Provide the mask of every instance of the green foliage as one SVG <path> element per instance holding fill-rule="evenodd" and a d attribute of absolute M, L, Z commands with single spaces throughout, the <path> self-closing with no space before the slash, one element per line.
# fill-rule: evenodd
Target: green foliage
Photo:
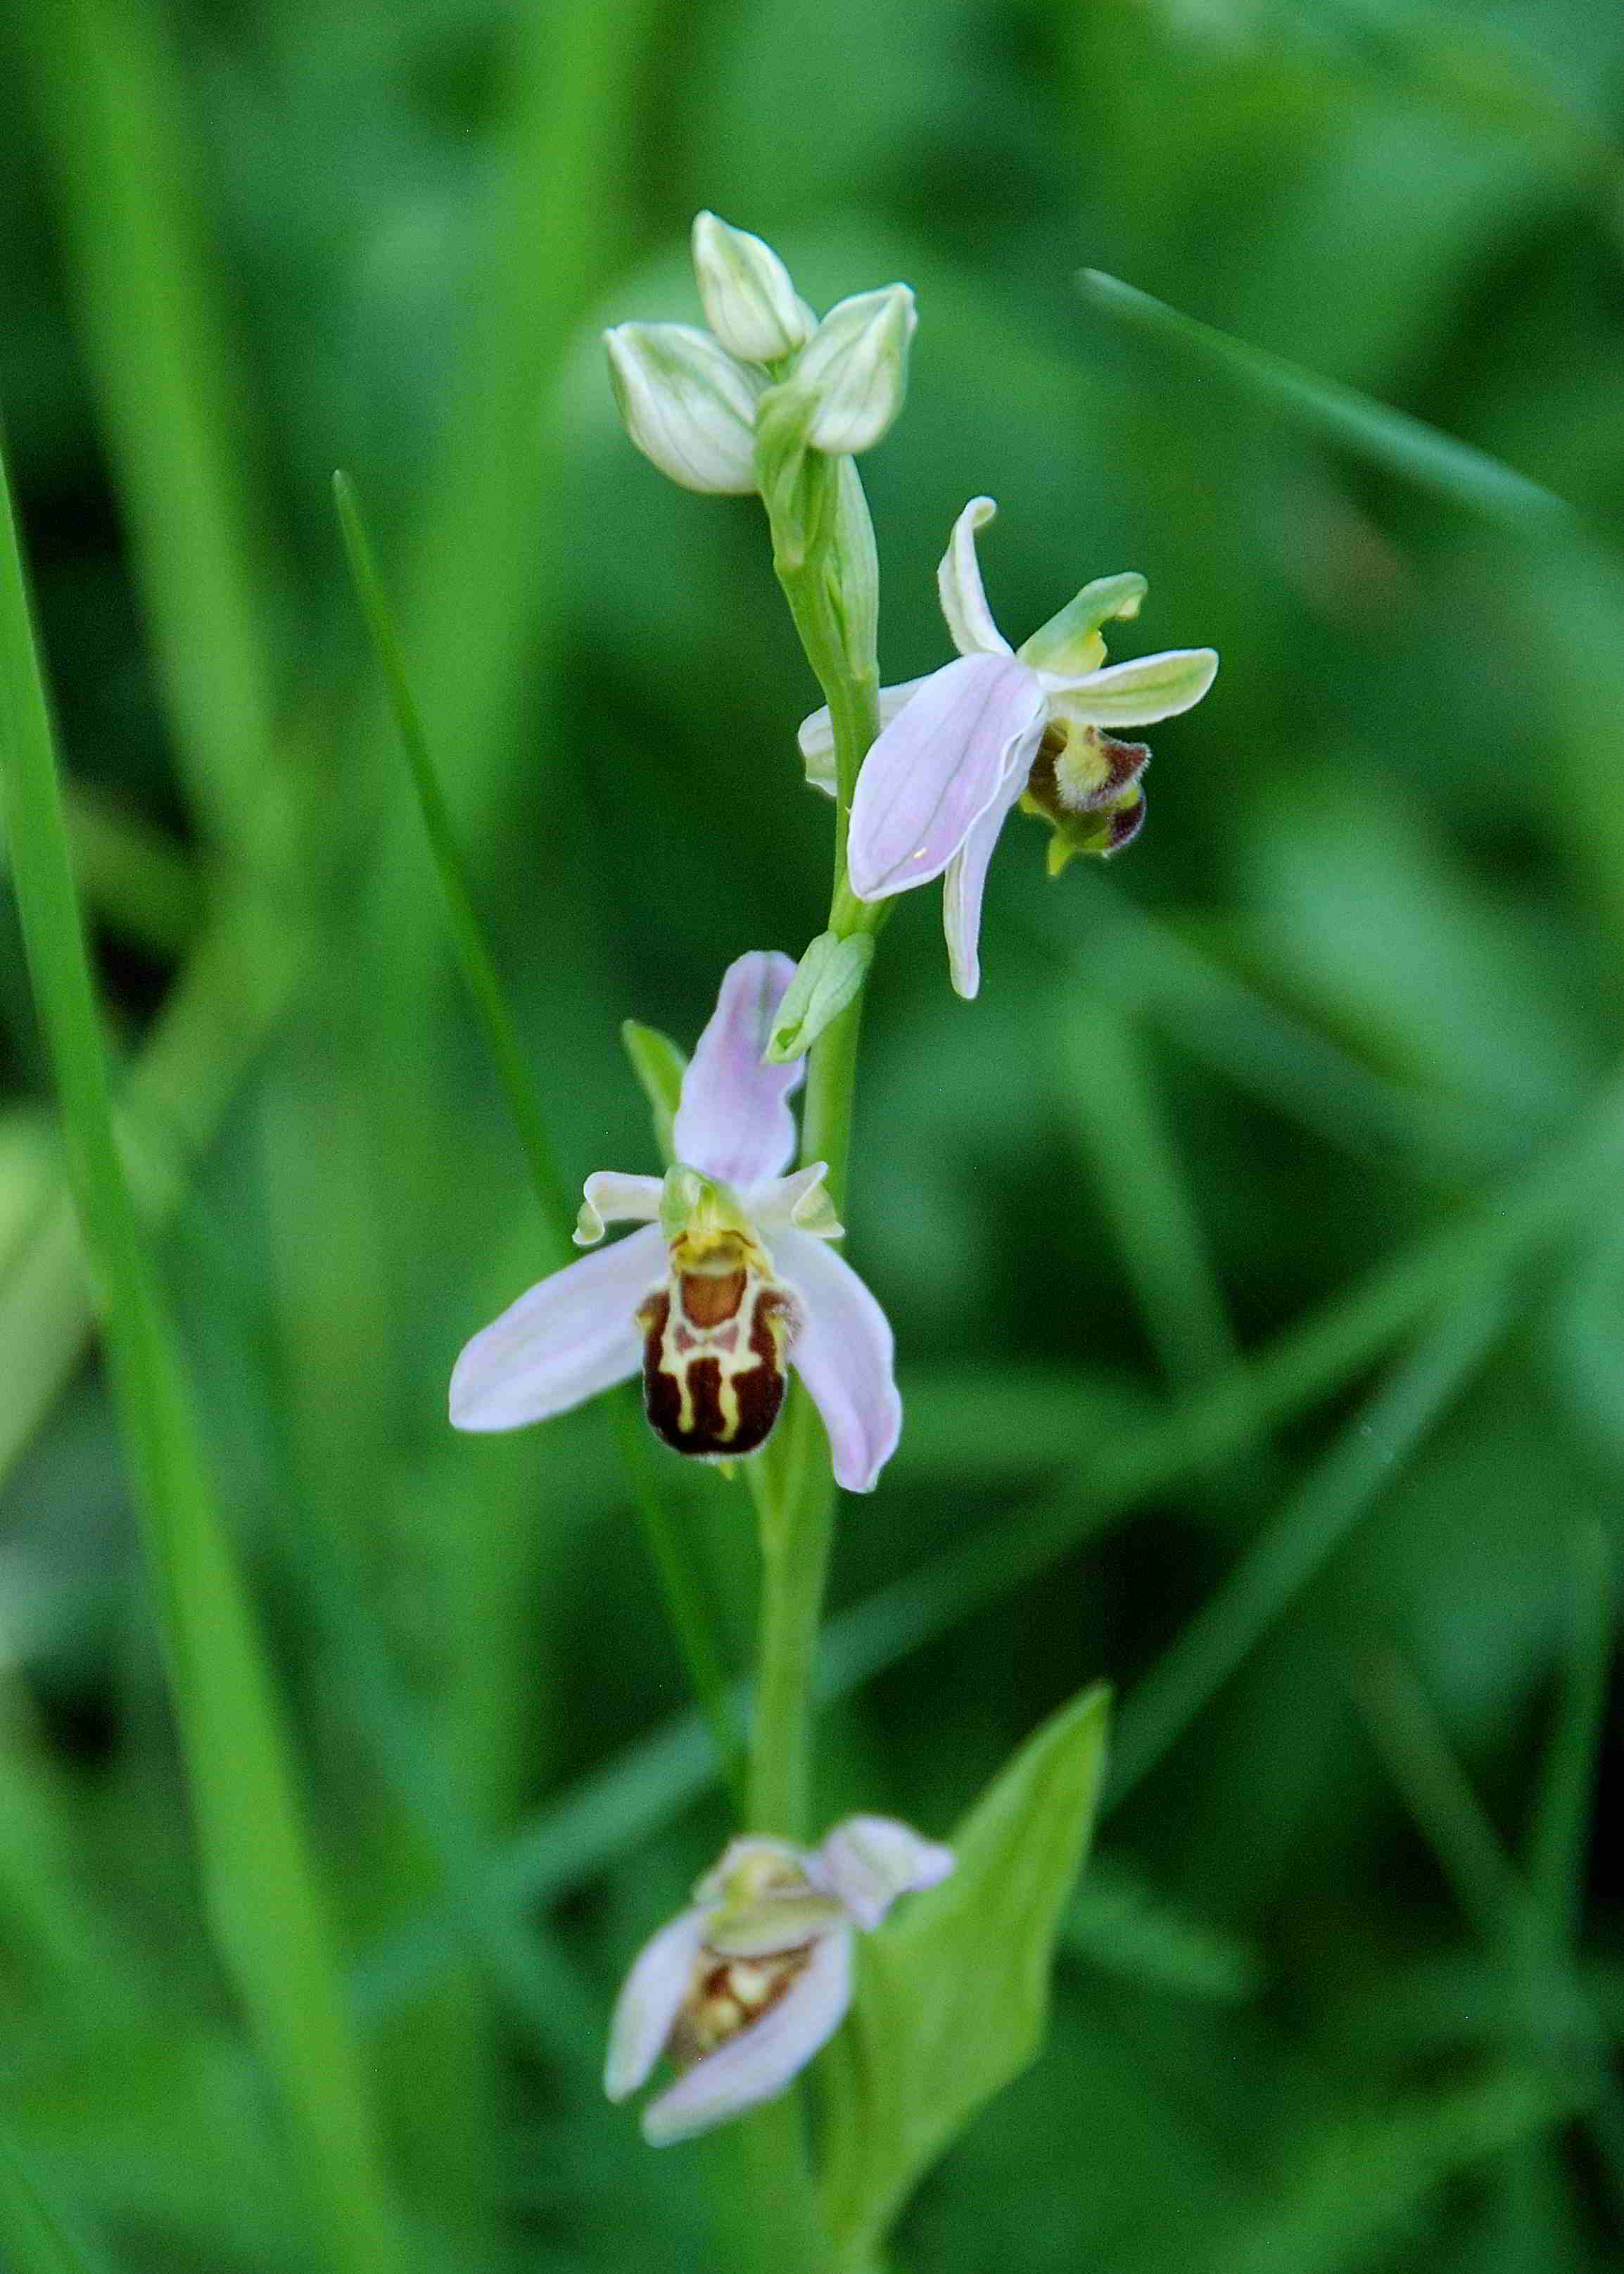
<path fill-rule="evenodd" d="M 1021 1747 L 951 1835 L 958 1867 L 944 1886 L 911 1901 L 900 1917 L 862 1947 L 858 1994 L 843 2037 L 829 2096 L 823 2204 L 840 2265 L 866 2266 L 910 2191 L 986 2102 L 1032 2061 L 1042 2041 L 1056 1932 L 1091 1835 L 1104 1764 L 1109 1694 L 1096 1688 L 1059 1712 Z"/>

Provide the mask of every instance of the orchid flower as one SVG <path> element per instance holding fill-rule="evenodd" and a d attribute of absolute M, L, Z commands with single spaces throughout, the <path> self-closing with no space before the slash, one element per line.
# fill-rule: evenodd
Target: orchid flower
<path fill-rule="evenodd" d="M 1219 659 L 1212 649 L 1174 650 L 1107 666 L 1101 625 L 1137 615 L 1147 585 L 1133 573 L 1095 580 L 1015 651 L 995 624 L 982 589 L 974 535 L 996 512 L 993 500 L 979 497 L 959 515 L 937 575 L 941 606 L 959 659 L 928 677 L 881 690 L 882 730 L 865 759 L 853 799 L 847 853 L 851 888 L 861 900 L 876 901 L 944 877 L 944 916 L 953 986 L 966 999 L 979 991 L 979 931 L 985 873 L 1003 822 L 1017 802 L 1051 821 L 1050 874 L 1079 853 L 1110 855 L 1137 834 L 1145 806 L 1139 779 L 1151 754 L 1144 745 L 1116 741 L 1101 729 L 1150 724 L 1190 710 L 1210 688 Z M 833 792 L 836 779 L 828 710 L 806 719 L 799 734 L 809 782 Z"/>
<path fill-rule="evenodd" d="M 955 1868 L 953 1853 L 889 1818 L 855 1815 L 836 1826 L 813 1852 L 761 1836 L 735 1839 L 695 1891 L 695 1903 L 658 1931 L 633 1962 L 613 2015 L 605 2082 L 609 2098 L 620 2102 L 646 2082 L 662 2052 L 681 2073 L 677 2082 L 645 2108 L 641 2127 L 649 2143 L 659 2145 L 695 2135 L 777 2096 L 832 2036 L 852 2000 L 853 1934 L 877 1927 L 898 1895 L 939 1884 Z"/>
<path fill-rule="evenodd" d="M 656 1432 L 681 1453 L 727 1461 L 756 1449 L 770 1434 L 786 1395 L 786 1363 L 799 1372 L 825 1424 L 836 1480 L 849 1491 L 868 1492 L 897 1443 L 900 1425 L 891 1330 L 876 1300 L 828 1243 L 843 1236 L 826 1193 L 822 1162 L 786 1175 L 796 1141 L 789 1100 L 806 1063 L 767 1066 L 761 1056 L 795 966 L 782 954 L 753 952 L 732 964 L 684 1079 L 672 1130 L 676 1163 L 664 1178 L 600 1171 L 587 1178 L 575 1239 L 594 1246 L 612 1222 L 640 1224 L 629 1237 L 544 1279 L 468 1344 L 454 1369 L 449 1402 L 453 1425 L 468 1431 L 501 1431 L 556 1415 L 643 1370 L 646 1411 Z"/>

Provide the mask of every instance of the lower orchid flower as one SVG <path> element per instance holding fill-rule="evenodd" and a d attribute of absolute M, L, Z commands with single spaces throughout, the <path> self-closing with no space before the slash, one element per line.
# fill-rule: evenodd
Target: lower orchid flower
<path fill-rule="evenodd" d="M 856 1815 L 836 1826 L 813 1852 L 767 1837 L 736 1838 L 695 1890 L 695 1903 L 658 1931 L 634 1962 L 614 2008 L 605 2081 L 609 2098 L 620 2102 L 645 2082 L 663 2052 L 681 2074 L 643 2114 L 643 2135 L 655 2146 L 694 2136 L 777 2096 L 833 2035 L 852 2000 L 854 1932 L 877 1927 L 898 1896 L 939 1884 L 954 1868 L 953 1853 L 889 1818 Z"/>
<path fill-rule="evenodd" d="M 998 630 L 985 598 L 975 552 L 975 533 L 996 511 L 992 500 L 974 498 L 959 517 L 937 576 L 942 607 L 959 659 L 929 676 L 881 691 L 882 730 L 864 761 L 853 800 L 847 854 L 851 887 L 860 900 L 876 901 L 944 877 L 944 915 L 952 983 L 963 998 L 979 990 L 979 933 L 985 876 L 1000 829 L 1017 802 L 1051 823 L 1050 874 L 1079 853 L 1110 855 L 1136 835 L 1145 810 L 1140 779 L 1151 754 L 1145 745 L 1121 742 L 1101 729 L 1150 724 L 1190 710 L 1210 688 L 1219 659 L 1212 649 L 1176 650 L 1109 666 L 1101 626 L 1137 614 L 1147 588 L 1144 577 L 1130 573 L 1093 581 L 1016 652 Z M 832 736 L 826 708 L 804 721 L 799 738 L 810 783 L 835 789 Z"/>
<path fill-rule="evenodd" d="M 732 964 L 684 1079 L 672 1131 L 676 1163 L 663 1178 L 602 1171 L 587 1178 L 575 1240 L 594 1246 L 612 1222 L 642 1225 L 623 1240 L 541 1281 L 466 1345 L 453 1373 L 449 1405 L 454 1426 L 470 1431 L 508 1430 L 562 1412 L 642 1370 L 646 1410 L 655 1431 L 681 1453 L 727 1461 L 760 1448 L 784 1403 L 787 1366 L 798 1371 L 824 1421 L 836 1480 L 849 1491 L 868 1492 L 896 1445 L 901 1424 L 891 1329 L 876 1299 L 828 1243 L 843 1236 L 825 1191 L 823 1163 L 785 1175 L 796 1140 L 788 1102 L 805 1065 L 764 1065 L 761 1057 L 794 965 L 785 955 L 753 952 Z"/>

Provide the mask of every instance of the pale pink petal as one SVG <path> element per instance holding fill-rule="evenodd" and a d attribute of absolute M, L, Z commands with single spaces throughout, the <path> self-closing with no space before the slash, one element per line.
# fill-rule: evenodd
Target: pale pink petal
<path fill-rule="evenodd" d="M 860 1926 L 868 1931 L 877 1927 L 898 1896 L 937 1885 L 952 1872 L 957 1860 L 950 1848 L 926 1840 L 896 1818 L 861 1814 L 843 1820 L 826 1836 L 813 1858 L 819 1876 L 842 1901 Z"/>
<path fill-rule="evenodd" d="M 560 1413 L 636 1372 L 642 1344 L 635 1313 L 667 1270 L 665 1243 L 658 1227 L 651 1225 L 560 1270 L 532 1288 L 465 1346 L 453 1372 L 449 1415 L 455 1427 L 474 1432 L 501 1431 Z"/>
<path fill-rule="evenodd" d="M 624 1222 L 648 1223 L 658 1221 L 663 1188 L 662 1180 L 654 1177 L 600 1171 L 586 1178 L 574 1239 L 582 1247 L 598 1245 L 607 1224 Z"/>
<path fill-rule="evenodd" d="M 997 802 L 979 818 L 945 875 L 942 907 L 952 985 L 963 998 L 973 1000 L 980 989 L 979 936 L 985 879 L 993 850 L 1008 814 L 1025 787 L 1025 775 L 1018 775 L 1007 783 Z"/>
<path fill-rule="evenodd" d="M 643 2112 L 642 2132 L 650 2144 L 659 2145 L 694 2136 L 777 2096 L 832 2036 L 848 2008 L 853 1990 L 850 1930 L 826 1936 L 814 1944 L 807 1966 L 790 1988 L 763 2015 L 703 2059 Z"/>
<path fill-rule="evenodd" d="M 953 641 L 961 656 L 989 654 L 1010 655 L 1011 648 L 997 629 L 986 599 L 975 548 L 975 533 L 996 516 L 996 507 L 993 500 L 984 496 L 972 500 L 955 522 L 947 552 L 939 565 L 937 581 L 942 609 Z"/>
<path fill-rule="evenodd" d="M 823 706 L 803 720 L 797 734 L 808 785 L 834 795 L 838 784 L 831 721 L 828 706 Z M 922 677 L 880 689 L 877 701 L 882 728 L 896 717 L 926 681 Z"/>
<path fill-rule="evenodd" d="M 795 1131 L 787 1100 L 804 1075 L 804 1059 L 783 1066 L 761 1062 L 778 1006 L 796 968 L 791 957 L 774 952 L 753 952 L 735 960 L 723 977 L 715 1012 L 704 1029 L 684 1075 L 672 1136 L 677 1160 L 728 1185 L 747 1186 L 775 1176 L 784 1169 L 794 1151 Z"/>
<path fill-rule="evenodd" d="M 680 1915 L 659 1930 L 642 1949 L 629 1970 L 617 1999 L 611 2022 L 604 2089 L 611 2101 L 620 2102 L 645 2081 L 668 2039 L 677 2014 L 693 1981 L 710 1911 L 697 1906 Z"/>
<path fill-rule="evenodd" d="M 959 851 L 979 817 L 1001 796 L 1012 777 L 1024 785 L 1047 715 L 1047 698 L 1035 673 L 1010 656 L 977 655 L 960 659 L 933 675 L 873 745 L 863 765 L 853 800 L 848 848 L 849 880 L 857 897 L 872 901 L 927 883 L 940 875 Z"/>
<path fill-rule="evenodd" d="M 835 1480 L 849 1492 L 868 1492 L 895 1448 L 900 1432 L 901 1406 L 893 1375 L 893 1337 L 883 1310 L 855 1272 L 826 1243 L 804 1232 L 782 1229 L 769 1237 L 778 1272 L 800 1299 L 802 1319 L 789 1355 L 818 1408 L 830 1442 Z"/>
<path fill-rule="evenodd" d="M 1064 686 L 1056 697 L 1056 709 L 1069 720 L 1109 727 L 1149 725 L 1187 711 L 1202 699 L 1213 683 L 1220 659 L 1212 649 L 1165 651 L 1107 666 Z"/>

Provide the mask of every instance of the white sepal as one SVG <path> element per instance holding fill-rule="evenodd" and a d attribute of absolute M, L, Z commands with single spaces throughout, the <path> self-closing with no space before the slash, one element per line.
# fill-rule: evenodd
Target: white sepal
<path fill-rule="evenodd" d="M 628 323 L 605 333 L 613 388 L 630 438 L 656 467 L 682 486 L 707 493 L 743 494 L 755 491 L 754 433 L 758 384 L 754 372 L 733 358 L 707 331 L 681 325 Z"/>
<path fill-rule="evenodd" d="M 780 362 L 806 343 L 816 328 L 816 318 L 797 292 L 781 259 L 761 238 L 725 223 L 712 213 L 701 212 L 693 225 L 692 245 L 694 264 L 708 323 L 719 342 L 732 354 L 748 363 L 764 365 Z"/>
<path fill-rule="evenodd" d="M 917 323 L 913 294 L 908 287 L 899 284 L 847 298 L 831 311 L 796 361 L 792 380 L 796 395 L 806 406 L 805 438 L 809 446 L 829 455 L 853 455 L 868 449 L 885 434 L 899 412 L 906 394 L 907 352 Z"/>

